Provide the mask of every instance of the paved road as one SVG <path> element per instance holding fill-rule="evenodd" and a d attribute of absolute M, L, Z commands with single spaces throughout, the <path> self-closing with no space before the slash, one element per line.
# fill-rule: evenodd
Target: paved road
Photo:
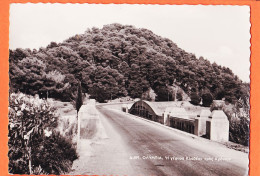
<path fill-rule="evenodd" d="M 247 175 L 248 156 L 244 153 L 229 149 L 219 144 L 204 139 L 202 140 L 190 137 L 149 122 L 134 117 L 115 110 L 110 110 L 102 106 L 96 106 L 100 114 L 100 120 L 108 137 L 107 139 L 97 140 L 91 144 L 91 150 L 89 155 L 81 158 L 72 174 L 85 174 L 113 175 L 146 176 L 212 176 L 216 175 L 221 176 L 242 176 Z M 82 166 L 83 161 L 86 163 Z"/>

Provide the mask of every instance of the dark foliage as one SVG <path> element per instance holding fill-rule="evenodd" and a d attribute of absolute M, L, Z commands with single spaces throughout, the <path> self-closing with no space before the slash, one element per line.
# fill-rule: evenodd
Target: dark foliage
<path fill-rule="evenodd" d="M 206 92 L 202 94 L 202 105 L 206 107 L 210 107 L 211 103 L 212 105 L 213 100 L 213 96 L 210 94 L 212 93 Z"/>
<path fill-rule="evenodd" d="M 156 101 L 173 101 L 175 100 L 174 93 L 169 87 L 159 86 L 155 89 L 156 96 L 157 94 L 156 99 Z"/>
<path fill-rule="evenodd" d="M 195 105 L 199 105 L 201 101 L 201 97 L 199 96 L 197 92 L 192 92 L 191 94 L 191 98 L 190 96 L 191 100 L 190 103 L 194 104 Z"/>
<path fill-rule="evenodd" d="M 250 132 L 249 125 L 249 119 L 243 117 L 237 120 L 234 120 L 230 121 L 229 135 L 230 141 L 247 146 L 249 145 L 249 130 Z"/>
<path fill-rule="evenodd" d="M 183 91 L 179 89 L 178 90 L 176 94 L 176 97 L 178 101 L 182 101 L 183 99 Z"/>
<path fill-rule="evenodd" d="M 76 107 L 77 113 L 79 112 L 81 105 L 82 107 L 83 102 L 83 98 L 82 93 L 81 84 L 82 83 L 78 82 L 78 89 L 76 101 Z"/>
<path fill-rule="evenodd" d="M 134 98 L 141 98 L 142 94 L 151 88 L 157 95 L 157 101 L 163 101 L 168 100 L 168 85 L 176 84 L 187 94 L 191 96 L 192 89 L 199 90 L 208 89 L 213 96 L 213 99 L 220 99 L 224 98 L 233 103 L 244 95 L 241 90 L 242 82 L 235 76 L 230 69 L 210 62 L 202 57 L 198 58 L 193 54 L 185 52 L 169 39 L 161 37 L 146 29 L 139 29 L 129 25 L 111 24 L 105 26 L 101 29 L 93 28 L 80 35 L 76 35 L 58 44 L 53 42 L 45 48 L 32 51 L 25 49 L 10 50 L 10 90 L 16 92 L 20 91 L 32 95 L 39 93 L 41 97 L 51 97 L 65 101 L 74 100 L 77 93 L 77 80 L 81 81 L 82 89 L 83 93 L 89 93 L 92 98 L 96 98 L 100 102 L 128 95 Z"/>
<path fill-rule="evenodd" d="M 36 144 L 32 145 L 32 150 L 34 150 L 34 152 L 32 155 L 32 162 L 35 168 L 41 166 L 43 172 L 45 173 L 58 175 L 64 173 L 68 172 L 70 169 L 73 161 L 78 158 L 76 151 L 73 147 L 70 141 L 67 140 L 62 136 L 58 133 L 55 133 L 49 137 L 47 137 L 42 141 L 38 141 L 38 145 Z"/>

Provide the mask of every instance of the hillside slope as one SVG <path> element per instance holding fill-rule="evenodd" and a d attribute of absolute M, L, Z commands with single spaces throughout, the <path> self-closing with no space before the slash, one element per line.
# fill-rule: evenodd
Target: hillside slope
<path fill-rule="evenodd" d="M 10 50 L 10 89 L 14 92 L 20 91 L 29 94 L 38 94 L 42 97 L 51 97 L 65 101 L 72 100 L 77 89 L 77 80 L 81 81 L 83 91 L 89 94 L 100 102 L 129 95 L 133 98 L 139 98 L 148 91 L 152 90 L 155 92 L 157 101 L 162 101 L 173 100 L 175 94 L 172 85 L 178 86 L 189 95 L 193 93 L 201 95 L 205 92 L 211 93 L 214 99 L 220 99 L 224 98 L 228 101 L 234 103 L 238 100 L 248 95 L 247 89 L 248 85 L 244 83 L 228 68 L 220 66 L 215 63 L 212 64 L 207 60 L 202 57 L 198 58 L 193 54 L 185 52 L 169 39 L 161 37 L 146 29 L 138 29 L 133 26 L 117 24 L 104 25 L 102 29 L 95 28 L 89 29 L 83 34 L 74 36 L 58 44 L 54 42 L 50 43 L 47 47 L 37 50 L 23 49 Z"/>

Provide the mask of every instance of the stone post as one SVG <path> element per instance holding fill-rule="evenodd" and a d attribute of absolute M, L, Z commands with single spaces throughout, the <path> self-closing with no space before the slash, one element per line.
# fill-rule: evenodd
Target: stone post
<path fill-rule="evenodd" d="M 214 110 L 211 114 L 208 121 L 206 126 L 207 136 L 208 136 L 210 140 L 221 142 L 225 142 L 229 141 L 229 122 L 227 117 L 223 111 L 221 110 Z"/>
<path fill-rule="evenodd" d="M 171 126 L 170 125 L 169 113 L 168 112 L 164 112 L 163 115 L 164 123 L 163 124 L 167 126 Z"/>
<path fill-rule="evenodd" d="M 195 123 L 194 134 L 198 136 L 202 136 L 206 134 L 206 122 L 211 114 L 211 112 L 208 108 L 207 110 L 202 110 L 195 120 Z"/>

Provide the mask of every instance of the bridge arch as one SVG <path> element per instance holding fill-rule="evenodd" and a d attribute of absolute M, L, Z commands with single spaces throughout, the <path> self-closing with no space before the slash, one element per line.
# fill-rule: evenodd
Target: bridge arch
<path fill-rule="evenodd" d="M 151 120 L 161 123 L 163 123 L 163 111 L 162 111 L 155 106 L 151 103 L 147 101 L 140 100 L 140 101 L 135 102 L 132 106 L 129 111 L 129 113 L 145 118 Z"/>

